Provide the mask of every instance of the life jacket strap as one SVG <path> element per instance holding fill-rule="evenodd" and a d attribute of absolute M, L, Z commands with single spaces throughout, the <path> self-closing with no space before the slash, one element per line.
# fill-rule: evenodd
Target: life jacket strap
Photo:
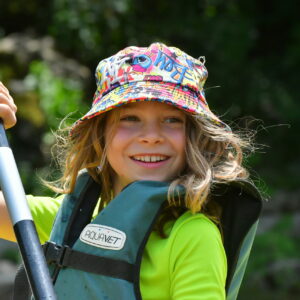
<path fill-rule="evenodd" d="M 67 267 L 83 271 L 107 276 L 122 279 L 133 283 L 134 273 L 134 265 L 124 261 L 103 257 L 98 256 L 74 250 L 67 246 L 62 246 L 52 242 L 48 242 L 43 245 L 44 252 L 48 264 L 53 265 L 59 268 L 63 268 Z"/>

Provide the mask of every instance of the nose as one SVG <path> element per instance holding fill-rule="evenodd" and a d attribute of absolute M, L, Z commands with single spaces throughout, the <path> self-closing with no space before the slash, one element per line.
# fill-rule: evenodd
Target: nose
<path fill-rule="evenodd" d="M 162 143 L 164 140 L 164 136 L 159 125 L 160 124 L 152 123 L 150 124 L 145 124 L 142 129 L 141 133 L 139 136 L 139 142 L 150 144 L 155 144 Z"/>

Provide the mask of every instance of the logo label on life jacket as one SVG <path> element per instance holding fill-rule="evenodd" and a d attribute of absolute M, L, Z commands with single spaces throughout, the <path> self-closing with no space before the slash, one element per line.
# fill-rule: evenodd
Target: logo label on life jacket
<path fill-rule="evenodd" d="M 81 241 L 90 245 L 101 248 L 115 250 L 119 250 L 123 248 L 126 238 L 126 234 L 123 232 L 114 228 L 102 225 L 92 224 L 88 224 L 81 233 L 80 238 Z"/>

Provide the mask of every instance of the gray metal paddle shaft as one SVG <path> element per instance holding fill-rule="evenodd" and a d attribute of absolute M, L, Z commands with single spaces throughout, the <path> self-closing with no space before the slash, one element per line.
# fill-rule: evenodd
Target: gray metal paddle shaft
<path fill-rule="evenodd" d="M 57 300 L 52 282 L 47 265 L 37 233 L 30 210 L 28 206 L 24 190 L 13 154 L 8 144 L 5 131 L 1 119 L 0 120 L 0 184 L 6 203 L 11 220 L 12 221 L 15 234 L 31 288 L 33 295 L 36 300 Z"/>
<path fill-rule="evenodd" d="M 32 216 L 28 207 L 26 198 L 25 194 L 17 168 L 13 154 L 10 148 L 6 147 L 0 147 L 0 184 L 6 203 L 13 225 L 20 221 L 25 220 L 32 220 Z"/>

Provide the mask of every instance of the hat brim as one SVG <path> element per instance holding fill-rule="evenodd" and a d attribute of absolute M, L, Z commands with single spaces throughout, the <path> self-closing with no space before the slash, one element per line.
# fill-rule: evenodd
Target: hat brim
<path fill-rule="evenodd" d="M 107 112 L 119 106 L 134 102 L 145 101 L 156 101 L 174 106 L 192 114 L 200 115 L 212 122 L 216 125 L 222 127 L 229 127 L 224 123 L 214 114 L 210 110 L 205 100 L 204 95 L 198 93 L 187 87 L 166 82 L 144 81 L 139 81 L 137 82 L 132 82 L 116 87 L 108 93 L 100 96 L 94 100 L 92 108 L 81 118 L 73 124 L 70 134 L 71 134 L 75 127 L 86 120 L 93 118 L 105 112 Z"/>

